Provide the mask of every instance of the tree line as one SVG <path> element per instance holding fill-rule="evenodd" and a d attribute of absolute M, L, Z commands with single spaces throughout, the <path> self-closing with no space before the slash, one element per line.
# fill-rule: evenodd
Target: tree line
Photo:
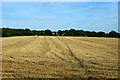
<path fill-rule="evenodd" d="M 36 36 L 34 35 L 41 36 L 77 36 L 92 37 L 120 37 L 120 33 L 114 32 L 116 31 L 112 31 L 108 33 L 107 33 L 100 31 L 101 32 L 90 31 L 78 30 L 72 29 L 68 30 L 64 30 L 52 31 L 48 29 L 46 30 L 31 30 L 27 28 L 25 29 L 19 29 L 5 28 L 0 28 L 0 29 L 2 32 L 2 37 L 18 36 Z"/>

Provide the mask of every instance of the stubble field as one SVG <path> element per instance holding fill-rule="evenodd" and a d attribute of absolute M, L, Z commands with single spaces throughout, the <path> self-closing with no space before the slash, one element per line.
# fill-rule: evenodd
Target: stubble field
<path fill-rule="evenodd" d="M 2 38 L 2 74 L 3 78 L 88 78 L 92 77 L 97 78 L 117 78 L 118 76 L 118 38 L 109 38 L 81 37 L 71 37 L 43 36 L 25 36 L 23 37 L 12 37 Z"/>

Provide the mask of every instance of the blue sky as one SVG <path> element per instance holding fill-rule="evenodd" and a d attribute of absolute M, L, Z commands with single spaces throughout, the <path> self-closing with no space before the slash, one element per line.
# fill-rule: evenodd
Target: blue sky
<path fill-rule="evenodd" d="M 82 30 L 97 31 L 101 31 L 108 32 L 112 30 L 117 31 L 118 31 L 118 3 L 116 2 L 3 2 L 2 5 L 2 25 L 3 27 L 16 28 L 27 28 L 41 30 L 50 29 L 54 31 L 61 30 L 70 29 L 72 28 Z"/>

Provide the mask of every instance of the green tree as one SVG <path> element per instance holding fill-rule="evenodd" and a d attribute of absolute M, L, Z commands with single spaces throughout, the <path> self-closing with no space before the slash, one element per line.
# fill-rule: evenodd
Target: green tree
<path fill-rule="evenodd" d="M 117 32 L 113 31 L 109 32 L 109 35 L 107 36 L 112 37 L 119 37 L 119 34 Z"/>
<path fill-rule="evenodd" d="M 52 31 L 48 29 L 46 30 L 45 31 L 45 35 L 50 36 L 52 36 Z"/>
<path fill-rule="evenodd" d="M 99 32 L 95 35 L 97 35 L 97 37 L 106 37 L 107 35 L 103 32 Z"/>

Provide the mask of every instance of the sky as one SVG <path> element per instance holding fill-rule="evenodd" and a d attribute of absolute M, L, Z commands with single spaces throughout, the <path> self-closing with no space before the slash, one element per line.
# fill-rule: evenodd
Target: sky
<path fill-rule="evenodd" d="M 113 30 L 116 31 L 118 31 L 118 3 L 116 2 L 3 2 L 2 5 L 2 27 L 17 28 L 15 29 L 22 28 L 24 29 L 27 28 L 34 30 L 42 30 L 49 29 L 53 31 L 71 29 L 76 29 L 88 31 L 100 31 L 109 32 Z"/>

